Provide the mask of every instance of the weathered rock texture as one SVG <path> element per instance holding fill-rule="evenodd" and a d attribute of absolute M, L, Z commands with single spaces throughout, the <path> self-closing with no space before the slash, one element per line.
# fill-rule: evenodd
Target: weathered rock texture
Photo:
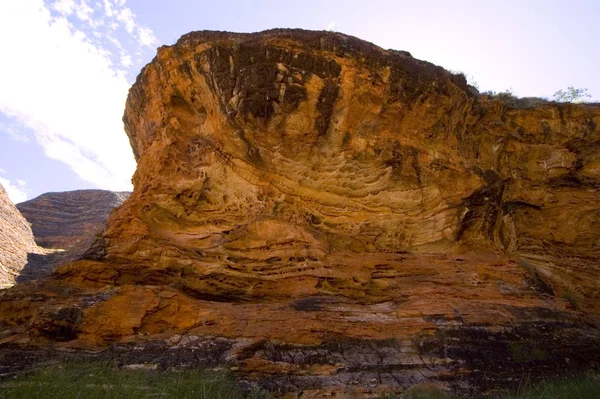
<path fill-rule="evenodd" d="M 256 379 L 267 376 L 285 391 L 342 390 L 353 383 L 362 392 L 405 387 L 426 378 L 455 383 L 454 389 L 494 384 L 530 371 L 574 370 L 600 360 L 597 329 L 600 233 L 600 106 L 547 103 L 536 108 L 516 109 L 479 95 L 466 85 L 465 78 L 399 51 L 387 51 L 354 38 L 336 33 L 277 30 L 253 34 L 198 32 L 183 36 L 174 47 L 161 47 L 156 58 L 144 68 L 130 91 L 123 121 L 138 163 L 132 196 L 109 219 L 107 230 L 84 260 L 60 267 L 51 285 L 38 289 L 47 299 L 36 307 L 20 302 L 17 290 L 5 296 L 3 304 L 14 309 L 4 322 L 14 327 L 8 340 L 25 339 L 24 319 L 37 314 L 28 334 L 65 340 L 72 345 L 102 345 L 115 341 L 162 340 L 173 349 L 218 336 L 233 342 L 221 359 Z M 80 292 L 67 300 L 59 293 L 66 288 Z"/>
<path fill-rule="evenodd" d="M 23 270 L 18 280 L 23 281 L 48 276 L 55 266 L 81 258 L 93 245 L 106 228 L 105 223 L 112 209 L 122 204 L 125 199 L 129 196 L 130 192 L 114 192 L 103 190 L 79 190 L 63 192 L 46 193 L 34 199 L 20 203 L 16 206 L 30 224 L 36 241 L 39 246 L 63 251 L 53 253 L 42 257 L 37 257 L 32 265 Z"/>
<path fill-rule="evenodd" d="M 0 185 L 0 289 L 14 284 L 16 278 L 28 261 L 28 255 L 34 253 L 40 253 L 40 249 L 36 244 L 30 226 L 27 221 L 11 201 L 1 184 Z"/>

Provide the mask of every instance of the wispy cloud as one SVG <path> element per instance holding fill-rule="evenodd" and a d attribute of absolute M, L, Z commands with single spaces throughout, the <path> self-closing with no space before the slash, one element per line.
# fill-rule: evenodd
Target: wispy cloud
<path fill-rule="evenodd" d="M 117 14 L 117 19 L 124 24 L 126 31 L 132 35 L 136 26 L 134 19 L 134 15 L 130 9 L 126 8 L 122 10 Z"/>
<path fill-rule="evenodd" d="M 121 57 L 121 65 L 126 68 L 128 68 L 132 66 L 133 64 L 131 57 L 131 55 L 126 54 L 122 54 Z"/>
<path fill-rule="evenodd" d="M 159 44 L 159 43 L 155 36 L 154 35 L 153 31 L 149 28 L 144 26 L 137 28 L 137 37 L 140 44 L 144 46 L 155 46 Z"/>
<path fill-rule="evenodd" d="M 330 20 L 326 28 L 327 31 L 336 31 L 337 23 L 335 20 Z"/>
<path fill-rule="evenodd" d="M 86 4 L 83 0 L 80 0 L 75 6 L 75 12 L 78 18 L 83 21 L 91 22 L 92 20 L 92 15 L 94 11 L 91 7 Z"/>
<path fill-rule="evenodd" d="M 5 123 L 0 123 L 0 131 L 5 133 L 13 140 L 18 142 L 27 143 L 31 142 L 31 138 L 21 129 L 19 127 L 16 123 L 11 124 Z"/>
<path fill-rule="evenodd" d="M 111 0 L 103 0 L 103 2 L 105 14 L 108 17 L 112 17 L 114 14 L 111 2 L 109 1 Z"/>
<path fill-rule="evenodd" d="M 0 112 L 11 118 L 20 131 L 27 128 L 49 157 L 66 163 L 83 179 L 103 188 L 115 190 L 131 189 L 130 178 L 136 166 L 121 121 L 126 97 L 130 85 L 126 77 L 129 68 L 139 69 L 140 53 L 158 44 L 151 29 L 136 22 L 136 17 L 122 0 L 87 1 L 83 0 L 56 0 L 45 3 L 41 0 L 0 2 L 0 48 L 3 54 L 19 55 L 10 62 L 0 62 Z M 18 139 L 24 135 L 14 135 L 15 129 L 6 129 L 1 130 Z"/>
<path fill-rule="evenodd" d="M 56 1 L 52 4 L 52 8 L 58 12 L 64 15 L 68 15 L 72 14 L 75 8 L 75 2 L 72 0 L 58 0 L 60 1 Z"/>

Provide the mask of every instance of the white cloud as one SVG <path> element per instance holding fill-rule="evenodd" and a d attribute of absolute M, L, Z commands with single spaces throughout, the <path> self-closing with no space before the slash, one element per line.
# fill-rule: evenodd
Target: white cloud
<path fill-rule="evenodd" d="M 128 33 L 135 37 L 139 44 L 150 47 L 158 45 L 158 41 L 154 35 L 153 31 L 149 28 L 145 26 L 139 25 L 135 22 L 135 14 L 128 8 L 124 6 L 117 15 L 117 19 L 121 22 Z"/>
<path fill-rule="evenodd" d="M 2 168 L 0 166 L 0 174 L 6 174 L 6 171 Z"/>
<path fill-rule="evenodd" d="M 12 118 L 17 124 L 32 129 L 37 142 L 42 145 L 47 156 L 66 163 L 83 179 L 105 189 L 120 190 L 131 190 L 130 178 L 135 168 L 132 152 L 121 121 L 129 85 L 122 67 L 127 68 L 133 65 L 132 58 L 117 39 L 106 32 L 112 24 L 120 25 L 116 12 L 127 17 L 123 33 L 133 24 L 131 37 L 147 46 L 155 39 L 151 30 L 137 24 L 133 13 L 123 12 L 124 2 L 114 3 L 104 0 L 104 10 L 98 8 L 98 3 L 64 0 L 54 1 L 47 7 L 42 0 L 0 2 L 0 49 L 1 53 L 19 55 L 0 64 L 0 112 Z M 115 16 L 109 21 L 99 23 L 104 16 L 96 17 L 95 12 Z M 79 18 L 79 29 L 69 20 L 70 16 Z M 104 35 L 96 35 L 100 26 L 104 31 Z M 117 48 L 115 52 L 110 51 L 108 45 Z M 146 28 L 148 37 L 143 37 Z M 51 9 L 56 12 L 53 17 Z"/>
<path fill-rule="evenodd" d="M 126 68 L 127 68 L 133 65 L 133 63 L 130 55 L 124 54 L 122 54 L 121 57 L 121 65 Z"/>
<path fill-rule="evenodd" d="M 114 14 L 110 0 L 104 0 L 103 3 L 104 3 L 105 15 L 108 17 L 112 17 Z"/>
<path fill-rule="evenodd" d="M 13 203 L 19 203 L 27 200 L 27 193 L 22 189 L 12 184 L 9 180 L 4 178 L 0 178 L 0 183 L 4 188 L 7 194 Z"/>
<path fill-rule="evenodd" d="M 98 28 L 99 28 L 105 25 L 105 20 L 100 17 L 96 18 L 93 18 L 88 21 L 87 21 L 92 29 L 94 30 L 93 34 L 95 35 L 101 32 L 98 32 Z"/>
<path fill-rule="evenodd" d="M 3 123 L 4 124 L 0 124 L 0 131 L 6 133 L 13 140 L 17 142 L 28 143 L 32 140 L 27 135 L 21 130 L 23 129 L 18 129 L 17 127 L 12 125 L 8 125 Z"/>
<path fill-rule="evenodd" d="M 91 16 L 92 15 L 94 10 L 89 6 L 82 0 L 80 0 L 78 4 L 75 7 L 75 11 L 77 16 L 80 20 L 89 22 L 92 21 Z"/>
<path fill-rule="evenodd" d="M 136 26 L 134 19 L 134 15 L 130 9 L 126 8 L 123 8 L 119 13 L 117 17 L 117 19 L 123 23 L 124 23 L 126 29 L 128 33 L 132 34 Z"/>
<path fill-rule="evenodd" d="M 138 27 L 138 40 L 141 45 L 150 47 L 154 46 L 158 46 L 159 42 L 154 35 L 151 29 L 143 26 L 142 27 Z"/>
<path fill-rule="evenodd" d="M 75 8 L 75 4 L 74 0 L 58 0 L 53 3 L 52 8 L 61 14 L 65 16 L 71 15 L 73 12 Z"/>
<path fill-rule="evenodd" d="M 337 22 L 334 20 L 331 21 L 330 20 L 326 28 L 327 31 L 336 31 Z"/>

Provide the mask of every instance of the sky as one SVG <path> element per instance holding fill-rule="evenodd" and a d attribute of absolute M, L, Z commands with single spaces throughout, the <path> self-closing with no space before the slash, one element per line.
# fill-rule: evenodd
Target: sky
<path fill-rule="evenodd" d="M 193 30 L 222 30 L 238 32 L 252 32 L 275 28 L 298 28 L 335 31 L 355 36 L 386 48 L 410 51 L 414 57 L 463 73 L 483 91 L 511 90 L 518 96 L 552 97 L 554 92 L 568 87 L 587 88 L 592 101 L 600 101 L 600 23 L 600 0 L 502 0 L 407 1 L 399 0 L 292 1 L 250 0 L 245 1 L 157 0 L 0 0 L 0 181 L 15 204 L 47 192 L 95 188 L 129 192 L 135 163 L 121 119 L 128 90 L 141 68 L 153 58 L 159 45 L 172 45 L 182 35 Z"/>

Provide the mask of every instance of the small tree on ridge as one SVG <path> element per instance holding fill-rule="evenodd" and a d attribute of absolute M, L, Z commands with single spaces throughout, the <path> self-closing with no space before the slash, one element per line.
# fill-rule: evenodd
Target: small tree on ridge
<path fill-rule="evenodd" d="M 587 89 L 578 89 L 571 86 L 566 89 L 557 91 L 553 96 L 556 102 L 570 102 L 585 101 L 583 100 L 592 96 L 587 93 Z"/>

